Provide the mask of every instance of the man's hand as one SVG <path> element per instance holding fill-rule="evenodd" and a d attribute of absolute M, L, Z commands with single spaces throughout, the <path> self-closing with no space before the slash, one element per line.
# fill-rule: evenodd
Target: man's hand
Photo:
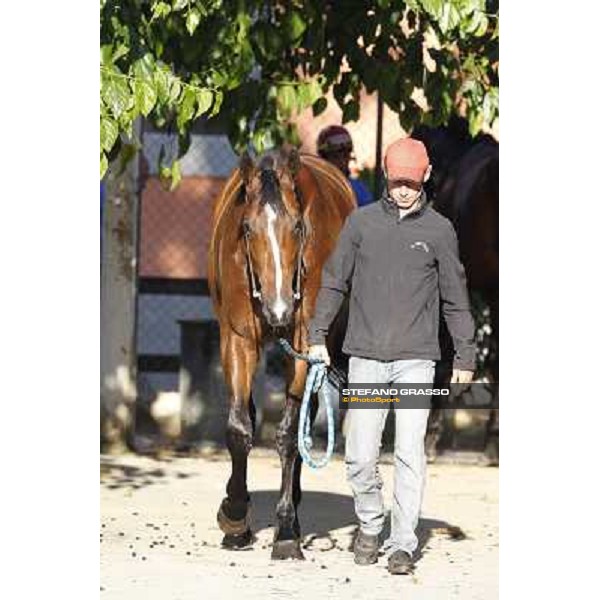
<path fill-rule="evenodd" d="M 467 370 L 457 369 L 453 369 L 452 375 L 451 382 L 452 383 L 466 384 L 471 382 L 473 377 L 473 371 Z"/>
<path fill-rule="evenodd" d="M 330 364 L 330 357 L 326 345 L 319 344 L 317 345 L 313 345 L 309 347 L 309 351 L 308 353 L 311 358 L 318 358 L 324 361 L 327 366 L 331 365 Z"/>

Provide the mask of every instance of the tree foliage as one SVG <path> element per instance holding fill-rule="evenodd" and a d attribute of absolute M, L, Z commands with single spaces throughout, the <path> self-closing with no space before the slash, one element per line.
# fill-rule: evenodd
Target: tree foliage
<path fill-rule="evenodd" d="M 286 141 L 299 142 L 290 117 L 309 106 L 316 116 L 328 106 L 325 95 L 331 88 L 347 122 L 359 118 L 359 93 L 363 85 L 369 93 L 378 91 L 387 105 L 398 113 L 402 128 L 410 131 L 416 124 L 443 125 L 453 113 L 467 117 L 472 135 L 491 127 L 498 114 L 498 4 L 496 0 L 296 0 L 265 1 L 251 0 L 101 0 L 100 104 L 101 176 L 119 152 L 126 157 L 132 153 L 134 120 L 142 114 L 157 127 L 176 129 L 180 137 L 180 153 L 188 149 L 191 124 L 201 116 L 212 118 L 219 114 L 236 151 L 250 144 L 260 151 Z M 174 181 L 178 176 L 178 164 L 169 168 Z"/>

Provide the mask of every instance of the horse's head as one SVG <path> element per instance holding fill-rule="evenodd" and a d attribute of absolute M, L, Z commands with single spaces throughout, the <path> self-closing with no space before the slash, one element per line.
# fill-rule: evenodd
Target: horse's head
<path fill-rule="evenodd" d="M 267 322 L 274 327 L 287 326 L 291 321 L 296 301 L 300 292 L 298 288 L 300 275 L 302 246 L 305 234 L 301 200 L 296 189 L 296 177 L 300 168 L 300 160 L 297 150 L 291 149 L 266 154 L 255 162 L 246 152 L 242 157 L 240 164 L 240 173 L 243 181 L 245 206 L 240 233 L 243 237 L 248 260 L 254 295 L 260 300 L 262 311 Z"/>

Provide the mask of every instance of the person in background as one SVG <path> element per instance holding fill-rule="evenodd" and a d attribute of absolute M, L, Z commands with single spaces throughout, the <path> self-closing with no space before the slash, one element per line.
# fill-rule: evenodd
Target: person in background
<path fill-rule="evenodd" d="M 319 156 L 339 168 L 347 178 L 354 191 L 358 206 L 363 206 L 371 203 L 373 200 L 372 194 L 366 185 L 359 179 L 350 177 L 350 173 L 349 164 L 352 158 L 353 146 L 352 138 L 346 128 L 338 125 L 331 125 L 320 131 L 317 140 L 317 151 Z"/>

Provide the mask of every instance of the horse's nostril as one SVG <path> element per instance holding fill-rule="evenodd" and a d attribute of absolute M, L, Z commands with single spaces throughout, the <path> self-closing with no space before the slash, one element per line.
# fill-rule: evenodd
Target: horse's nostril
<path fill-rule="evenodd" d="M 274 308 L 267 306 L 263 306 L 263 313 L 267 321 L 270 325 L 274 327 L 281 326 L 286 326 L 290 323 L 291 311 L 288 306 L 283 307 L 277 306 Z"/>

